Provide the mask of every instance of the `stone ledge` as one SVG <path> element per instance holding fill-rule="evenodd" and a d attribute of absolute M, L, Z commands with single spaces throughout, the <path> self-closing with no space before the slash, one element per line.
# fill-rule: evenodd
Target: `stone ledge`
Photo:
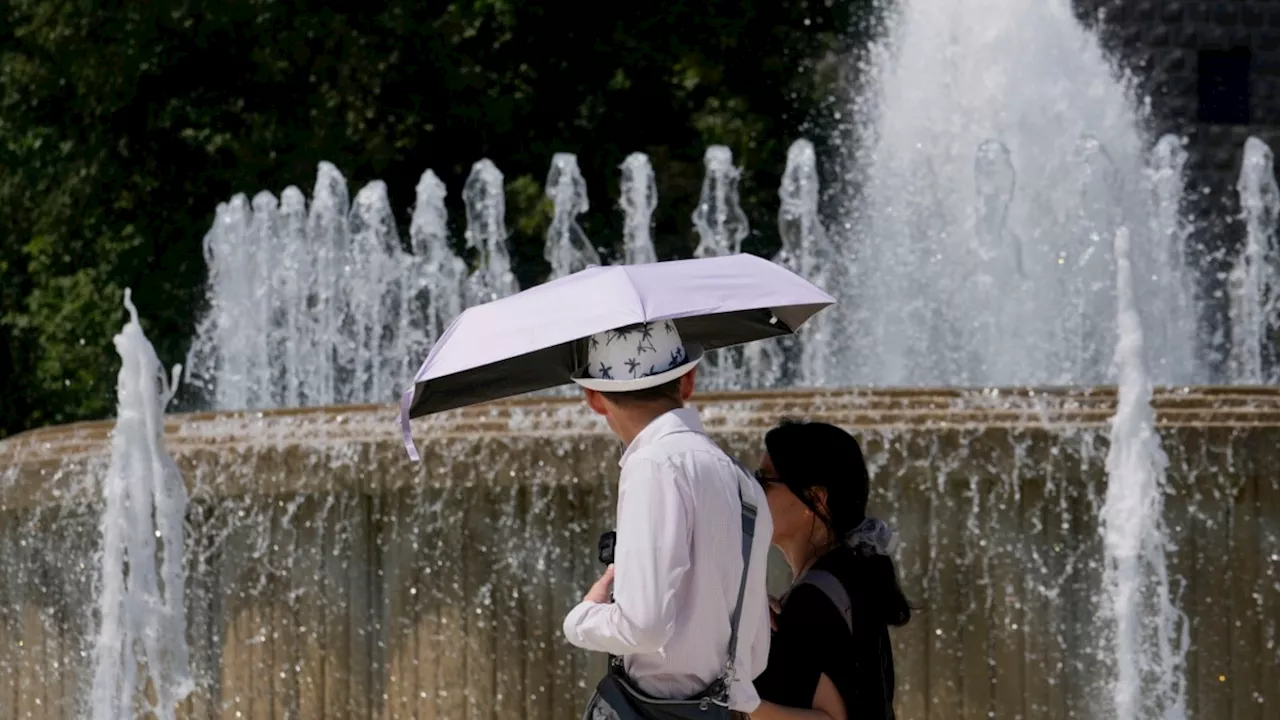
<path fill-rule="evenodd" d="M 785 415 L 822 419 L 852 428 L 891 430 L 994 427 L 1025 428 L 1104 427 L 1114 412 L 1115 388 L 1103 387 L 1086 389 L 1000 389 L 990 390 L 916 389 L 715 393 L 697 397 L 708 429 L 719 433 L 760 432 Z M 328 448 L 338 445 L 400 445 L 395 406 L 361 405 L 236 412 L 167 415 L 164 442 L 176 459 L 200 451 L 246 452 L 255 449 L 279 451 L 289 447 Z M 596 436 L 608 433 L 600 420 L 585 409 L 578 398 L 527 397 L 470 407 L 413 421 L 414 435 L 419 445 L 489 436 L 532 437 Z M 1153 401 L 1161 427 L 1280 427 L 1280 387 L 1191 387 L 1157 390 Z M 110 453 L 110 434 L 115 421 L 97 421 L 50 427 L 22 433 L 0 443 L 0 466 L 21 474 L 37 467 L 106 460 Z"/>

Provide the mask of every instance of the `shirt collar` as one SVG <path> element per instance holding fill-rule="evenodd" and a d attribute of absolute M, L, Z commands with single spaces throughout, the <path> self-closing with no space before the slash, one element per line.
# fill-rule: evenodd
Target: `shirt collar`
<path fill-rule="evenodd" d="M 641 430 L 627 447 L 619 461 L 621 467 L 633 453 L 644 446 L 653 444 L 668 435 L 689 431 L 701 433 L 705 432 L 697 412 L 694 408 L 686 407 L 681 407 L 669 411 L 652 420 L 645 428 Z"/>

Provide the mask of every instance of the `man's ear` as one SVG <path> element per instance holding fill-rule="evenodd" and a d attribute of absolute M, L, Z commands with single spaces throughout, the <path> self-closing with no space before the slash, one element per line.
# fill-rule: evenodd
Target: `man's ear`
<path fill-rule="evenodd" d="M 584 388 L 584 394 L 587 404 L 593 411 L 602 416 L 608 414 L 608 409 L 605 398 L 601 392 L 592 389 Z"/>
<path fill-rule="evenodd" d="M 680 398 L 683 403 L 689 401 L 694 391 L 695 385 L 695 380 L 697 372 L 697 367 L 696 366 L 680 378 L 679 383 Z"/>

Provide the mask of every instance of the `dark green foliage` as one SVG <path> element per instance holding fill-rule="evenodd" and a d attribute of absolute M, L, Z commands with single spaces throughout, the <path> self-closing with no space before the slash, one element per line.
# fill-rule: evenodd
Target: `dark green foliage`
<path fill-rule="evenodd" d="M 632 151 L 648 152 L 658 174 L 660 201 L 655 233 L 660 257 L 688 256 L 695 244 L 689 219 L 697 200 L 703 149 L 714 142 L 729 145 L 745 171 L 741 189 L 754 231 L 745 249 L 768 253 L 775 244 L 776 189 L 789 142 L 808 130 L 834 90 L 831 71 L 857 40 L 852 19 L 869 4 L 855 0 L 816 2 L 524 3 L 495 0 L 451 3 L 367 0 L 348 2 L 193 1 L 124 3 L 11 0 L 0 9 L 0 403 L 0 436 L 35 426 L 109 415 L 118 361 L 110 342 L 124 320 L 121 291 L 130 286 L 149 336 L 167 363 L 183 359 L 202 301 L 205 270 L 201 242 L 217 204 L 237 192 L 278 191 L 293 183 L 309 194 L 319 160 L 330 160 L 345 174 L 353 191 L 372 179 L 384 179 L 405 225 L 419 173 L 431 167 L 449 184 L 451 220 L 462 235 L 461 187 L 473 161 L 489 156 L 508 178 L 508 222 L 521 283 L 532 284 L 545 272 L 540 249 L 549 213 L 541 190 L 553 152 L 576 152 L 591 193 L 592 210 L 584 222 L 588 236 L 612 253 L 620 236 L 618 165 Z"/>

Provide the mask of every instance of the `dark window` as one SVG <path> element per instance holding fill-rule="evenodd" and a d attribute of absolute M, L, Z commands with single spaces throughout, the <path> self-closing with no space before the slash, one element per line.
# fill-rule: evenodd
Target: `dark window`
<path fill-rule="evenodd" d="M 1247 124 L 1251 123 L 1250 110 L 1250 91 L 1251 51 L 1246 47 L 1227 50 L 1200 50 L 1198 56 L 1198 74 L 1199 118 L 1200 122 L 1216 124 Z"/>

